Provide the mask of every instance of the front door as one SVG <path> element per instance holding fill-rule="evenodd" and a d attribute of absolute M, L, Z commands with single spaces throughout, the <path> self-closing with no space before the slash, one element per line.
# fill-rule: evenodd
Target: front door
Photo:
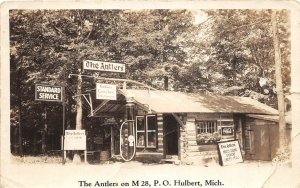
<path fill-rule="evenodd" d="M 164 118 L 164 145 L 165 154 L 168 155 L 178 155 L 178 149 L 179 131 L 179 126 L 175 118 L 171 115 L 165 115 Z"/>
<path fill-rule="evenodd" d="M 250 142 L 252 143 L 253 149 L 252 159 L 255 160 L 267 160 L 265 161 L 271 160 L 271 156 L 270 139 L 269 125 L 267 124 L 261 124 L 257 125 L 257 124 L 253 126 L 252 125 L 253 134 Z"/>

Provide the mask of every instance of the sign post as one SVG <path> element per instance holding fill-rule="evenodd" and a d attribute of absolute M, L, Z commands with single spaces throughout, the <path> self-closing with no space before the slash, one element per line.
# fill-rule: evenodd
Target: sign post
<path fill-rule="evenodd" d="M 66 151 L 64 149 L 64 140 L 65 124 L 65 104 L 66 106 L 65 101 L 65 86 L 63 89 L 63 100 L 62 104 L 63 108 L 63 128 L 62 143 L 62 164 L 65 164 L 66 158 Z"/>
<path fill-rule="evenodd" d="M 48 85 L 44 84 L 36 84 L 35 87 L 35 100 L 38 101 L 43 101 L 58 102 L 62 102 L 63 112 L 63 132 L 64 134 L 65 126 L 65 102 L 64 98 L 65 94 L 65 88 L 61 86 Z M 65 161 L 64 142 L 64 137 L 63 135 L 61 140 L 62 156 L 62 162 L 64 165 Z"/>
<path fill-rule="evenodd" d="M 86 137 L 85 130 L 65 130 L 65 136 L 64 149 L 67 150 L 86 150 Z"/>
<path fill-rule="evenodd" d="M 85 130 L 65 130 L 64 143 L 64 150 L 84 150 L 84 159 L 85 163 L 87 162 L 86 143 L 86 137 Z"/>

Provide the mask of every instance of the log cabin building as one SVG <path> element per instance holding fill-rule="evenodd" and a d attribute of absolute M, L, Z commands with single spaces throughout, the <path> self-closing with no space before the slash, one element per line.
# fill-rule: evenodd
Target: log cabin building
<path fill-rule="evenodd" d="M 219 161 L 217 145 L 218 142 L 233 140 L 238 140 L 239 142 L 242 154 L 245 160 L 272 160 L 278 147 L 278 123 L 275 121 L 278 116 L 278 111 L 253 99 L 246 97 L 206 95 L 182 93 L 178 92 L 128 89 L 126 90 L 118 90 L 117 101 L 103 101 L 93 112 L 93 116 L 114 116 L 125 117 L 128 103 L 127 99 L 131 98 L 132 109 L 133 111 L 132 118 L 134 122 L 136 151 L 134 160 L 165 162 L 168 161 L 177 161 L 184 164 L 192 164 L 205 163 L 211 161 Z M 111 150 L 110 152 L 112 157 L 118 155 L 119 137 L 114 133 L 119 131 L 117 126 L 111 126 Z"/>

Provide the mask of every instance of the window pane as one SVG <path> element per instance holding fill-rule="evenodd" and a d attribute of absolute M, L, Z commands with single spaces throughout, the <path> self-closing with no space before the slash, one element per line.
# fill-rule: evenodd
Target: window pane
<path fill-rule="evenodd" d="M 221 121 L 221 126 L 233 126 L 234 124 L 234 122 L 232 121 Z"/>
<path fill-rule="evenodd" d="M 156 130 L 156 116 L 149 116 L 147 117 L 148 125 L 148 130 Z"/>
<path fill-rule="evenodd" d="M 137 131 L 138 131 L 141 130 L 139 131 L 143 130 L 144 132 L 145 128 L 144 117 L 137 117 L 137 123 L 136 121 L 137 125 Z"/>
<path fill-rule="evenodd" d="M 197 124 L 197 137 L 196 135 L 197 143 L 200 144 L 211 144 L 215 143 L 221 139 L 220 133 L 218 132 L 217 131 L 217 126 L 216 128 L 217 122 L 218 121 L 198 121 Z"/>
<path fill-rule="evenodd" d="M 137 141 L 136 139 L 137 144 L 136 142 L 137 146 L 141 146 L 144 147 L 145 145 L 145 133 L 143 132 L 137 132 Z"/>
<path fill-rule="evenodd" d="M 156 132 L 148 132 L 148 145 L 146 146 L 151 147 L 156 147 Z"/>

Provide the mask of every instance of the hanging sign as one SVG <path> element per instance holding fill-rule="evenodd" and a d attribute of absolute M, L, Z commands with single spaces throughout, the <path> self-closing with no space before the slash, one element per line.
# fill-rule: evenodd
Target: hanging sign
<path fill-rule="evenodd" d="M 116 100 L 117 98 L 116 85 L 107 84 L 97 83 L 96 83 L 96 99 L 112 100 Z"/>
<path fill-rule="evenodd" d="M 222 164 L 223 166 L 228 165 L 237 164 L 235 163 L 243 162 L 242 156 L 238 140 L 236 140 L 232 141 L 222 142 L 218 143 L 218 147 L 219 149 L 222 162 Z"/>
<path fill-rule="evenodd" d="M 62 86 L 45 85 L 41 84 L 36 84 L 35 87 L 35 100 L 44 101 L 51 101 L 62 102 L 63 96 L 62 91 L 63 93 L 63 89 Z"/>
<path fill-rule="evenodd" d="M 125 64 L 119 63 L 108 62 L 98 61 L 88 60 L 84 60 L 83 63 L 83 69 L 86 70 L 104 71 L 113 72 L 125 73 Z"/>
<path fill-rule="evenodd" d="M 86 139 L 85 130 L 65 130 L 64 148 L 64 150 L 86 150 Z"/>

